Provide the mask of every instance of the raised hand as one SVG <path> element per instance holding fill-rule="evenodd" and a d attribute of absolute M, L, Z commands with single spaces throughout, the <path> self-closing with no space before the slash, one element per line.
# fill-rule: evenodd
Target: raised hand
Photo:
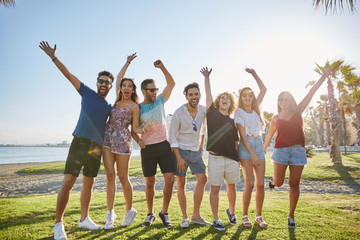
<path fill-rule="evenodd" d="M 209 71 L 208 68 L 209 67 L 203 67 L 200 71 L 203 75 L 205 77 L 209 77 L 212 71 L 212 67 Z"/>
<path fill-rule="evenodd" d="M 130 64 L 132 60 L 136 58 L 137 57 L 136 53 L 134 53 L 128 56 L 127 57 L 127 63 L 129 63 Z"/>
<path fill-rule="evenodd" d="M 157 60 L 154 62 L 154 66 L 157 68 L 161 68 L 164 67 L 164 66 L 161 60 Z"/>
<path fill-rule="evenodd" d="M 255 70 L 251 68 L 245 68 L 245 71 L 251 74 L 254 74 L 255 72 Z"/>
<path fill-rule="evenodd" d="M 51 47 L 48 42 L 44 41 L 42 41 L 39 46 L 49 57 L 53 59 L 55 58 L 56 45 L 55 43 L 54 48 Z"/>

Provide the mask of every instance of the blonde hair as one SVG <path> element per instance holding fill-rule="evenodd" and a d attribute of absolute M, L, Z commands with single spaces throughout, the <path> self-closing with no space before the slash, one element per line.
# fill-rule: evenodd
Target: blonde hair
<path fill-rule="evenodd" d="M 252 110 L 254 110 L 258 115 L 262 124 L 264 125 L 264 123 L 261 114 L 260 108 L 259 104 L 260 105 L 251 88 L 247 87 L 241 89 L 238 99 L 238 108 L 240 108 L 244 110 L 244 105 L 241 98 L 244 91 L 246 90 L 250 90 L 250 92 L 253 98 L 251 105 Z"/>
<path fill-rule="evenodd" d="M 224 95 L 228 97 L 230 101 L 230 106 L 228 110 L 229 115 L 230 115 L 235 111 L 236 105 L 235 107 L 235 102 L 234 98 L 232 94 L 228 92 L 222 92 L 224 93 L 220 93 L 216 98 L 214 102 L 214 106 L 218 111 L 219 109 L 219 104 L 221 96 Z"/>

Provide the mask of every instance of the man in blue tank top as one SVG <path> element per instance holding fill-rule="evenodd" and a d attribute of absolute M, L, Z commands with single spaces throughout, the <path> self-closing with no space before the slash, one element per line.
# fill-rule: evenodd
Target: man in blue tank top
<path fill-rule="evenodd" d="M 65 167 L 63 183 L 57 198 L 56 216 L 56 220 L 54 228 L 54 239 L 68 239 L 63 224 L 63 216 L 70 197 L 70 192 L 83 166 L 83 185 L 81 195 L 81 217 L 78 221 L 78 227 L 93 230 L 100 229 L 100 226 L 94 223 L 89 216 L 89 209 L 94 179 L 97 175 L 101 163 L 102 147 L 104 136 L 105 126 L 111 107 L 105 99 L 112 86 L 114 78 L 110 72 L 105 71 L 98 73 L 97 84 L 97 93 L 86 86 L 63 65 L 55 55 L 56 44 L 53 49 L 48 43 L 43 41 L 39 46 L 52 60 L 57 67 L 76 89 L 81 96 L 81 109 L 80 116 L 73 134 L 74 137 L 70 147 Z"/>

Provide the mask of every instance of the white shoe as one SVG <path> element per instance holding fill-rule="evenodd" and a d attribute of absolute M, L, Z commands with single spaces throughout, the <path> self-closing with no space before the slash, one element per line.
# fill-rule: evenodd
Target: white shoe
<path fill-rule="evenodd" d="M 54 239 L 57 240 L 66 240 L 67 238 L 66 232 L 65 231 L 64 226 L 62 222 L 59 222 L 55 224 L 54 229 Z"/>
<path fill-rule="evenodd" d="M 125 214 L 123 218 L 123 221 L 121 225 L 122 226 L 128 226 L 132 224 L 137 213 L 138 212 L 134 209 L 132 208 L 126 213 Z"/>
<path fill-rule="evenodd" d="M 111 210 L 111 213 L 108 209 L 107 212 L 105 219 L 105 222 L 104 229 L 108 230 L 109 229 L 113 229 L 114 227 L 114 221 L 115 221 L 117 216 L 116 215 L 114 211 L 115 210 Z"/>
<path fill-rule="evenodd" d="M 180 225 L 181 228 L 188 228 L 190 223 L 189 219 L 183 219 Z"/>
<path fill-rule="evenodd" d="M 84 221 L 81 222 L 79 218 L 78 223 L 78 228 L 82 228 L 90 230 L 97 230 L 101 228 L 101 227 L 93 222 L 89 216 L 87 217 L 86 217 Z"/>

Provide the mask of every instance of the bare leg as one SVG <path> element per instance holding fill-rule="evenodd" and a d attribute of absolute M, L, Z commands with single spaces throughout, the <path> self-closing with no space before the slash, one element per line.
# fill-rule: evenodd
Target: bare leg
<path fill-rule="evenodd" d="M 58 194 L 57 200 L 56 213 L 56 222 L 54 223 L 62 222 L 63 220 L 63 216 L 68 203 L 70 197 L 70 193 L 73 186 L 77 178 L 77 177 L 74 176 L 70 174 L 64 174 L 64 177 L 62 186 Z"/>
<path fill-rule="evenodd" d="M 221 186 L 215 186 L 211 185 L 210 194 L 210 203 L 214 221 L 219 219 L 218 213 L 219 197 L 219 191 L 220 193 Z"/>
<path fill-rule="evenodd" d="M 299 186 L 302 173 L 304 166 L 292 165 L 289 166 L 290 171 L 289 180 L 290 191 L 289 195 L 290 201 L 290 208 L 289 217 L 294 218 L 294 214 L 297 204 L 299 198 L 300 192 Z"/>
<path fill-rule="evenodd" d="M 164 213 L 168 213 L 168 209 L 170 201 L 172 196 L 173 190 L 174 181 L 175 181 L 174 177 L 174 173 L 164 173 L 163 175 L 165 184 L 164 182 L 163 195 L 163 204 L 162 211 L 161 211 L 164 215 Z"/>
<path fill-rule="evenodd" d="M 92 192 L 92 188 L 94 183 L 94 177 L 91 177 L 83 176 L 83 185 L 81 193 L 81 200 L 80 198 L 81 204 L 81 221 L 84 221 L 85 219 L 89 214 L 89 209 Z"/>
<path fill-rule="evenodd" d="M 177 176 L 177 194 L 178 200 L 182 213 L 183 220 L 188 218 L 187 212 L 187 208 L 186 191 L 186 177 L 181 177 Z"/>
<path fill-rule="evenodd" d="M 116 190 L 116 184 L 115 177 L 116 179 L 115 166 L 115 154 L 111 153 L 110 149 L 106 148 L 104 148 L 103 153 L 103 161 L 106 173 L 106 178 L 107 182 L 106 185 L 107 205 L 107 209 L 110 211 L 114 209 L 114 205 Z"/>
<path fill-rule="evenodd" d="M 205 186 L 205 185 L 207 181 L 207 177 L 205 173 L 200 173 L 202 174 L 195 174 L 197 181 L 197 183 L 194 190 L 193 198 L 194 204 L 193 213 L 193 217 L 198 218 L 200 218 L 200 208 L 203 197 Z"/>
<path fill-rule="evenodd" d="M 122 155 L 116 154 L 116 162 L 117 170 L 122 188 L 126 204 L 126 212 L 130 210 L 132 208 L 133 196 L 133 188 L 129 178 L 128 172 L 129 170 L 129 165 L 130 155 Z"/>
<path fill-rule="evenodd" d="M 241 159 L 241 166 L 245 182 L 245 188 L 243 194 L 242 201 L 243 199 L 243 216 L 248 215 L 248 210 L 251 200 L 252 193 L 254 185 L 254 179 L 253 168 L 253 164 L 251 159 Z M 246 219 L 243 220 L 247 221 Z"/>
<path fill-rule="evenodd" d="M 254 166 L 255 177 L 256 191 L 256 216 L 261 216 L 265 192 L 264 189 L 265 167 L 265 161 L 266 160 L 262 159 L 260 161 L 260 166 Z"/>
<path fill-rule="evenodd" d="M 148 210 L 148 214 L 150 214 L 154 213 L 153 204 L 155 193 L 155 179 L 156 181 L 155 175 L 150 177 L 145 177 L 146 181 L 146 197 Z"/>
<path fill-rule="evenodd" d="M 227 184 L 227 194 L 229 205 L 229 210 L 230 214 L 235 214 L 236 197 L 236 185 L 234 184 Z"/>
<path fill-rule="evenodd" d="M 285 178 L 286 168 L 287 170 L 288 165 L 281 164 L 276 162 L 274 162 L 274 179 L 273 177 L 274 185 L 278 187 L 279 187 L 283 185 Z"/>

